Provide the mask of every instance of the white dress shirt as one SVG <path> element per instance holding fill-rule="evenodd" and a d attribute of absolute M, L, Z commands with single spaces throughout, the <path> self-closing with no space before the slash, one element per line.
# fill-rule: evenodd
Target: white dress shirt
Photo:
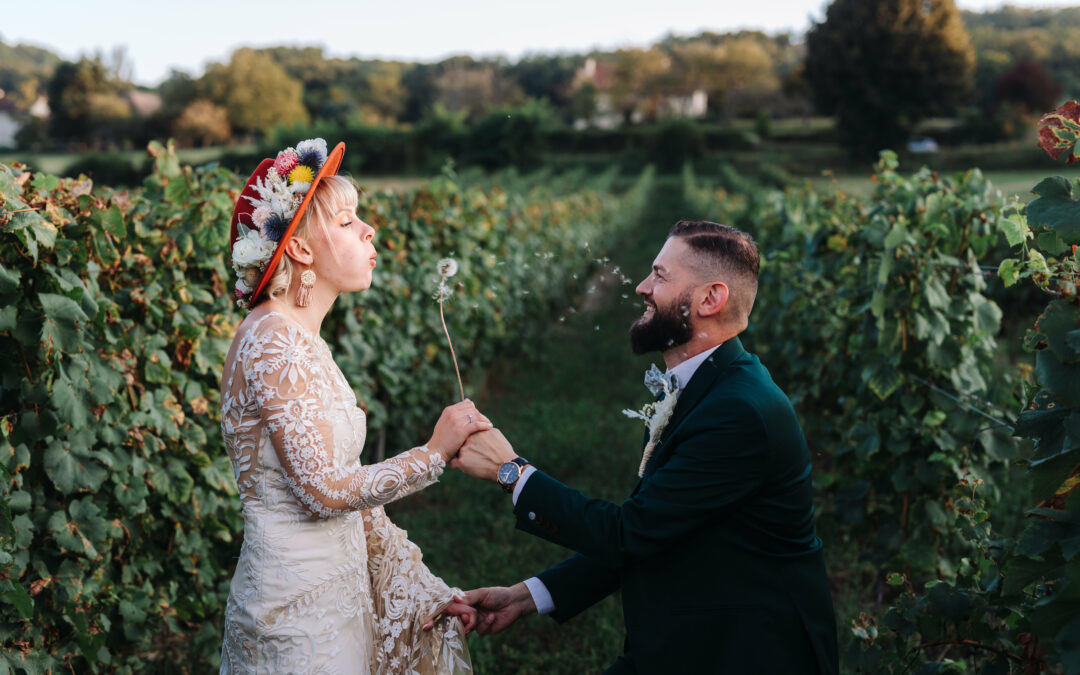
<path fill-rule="evenodd" d="M 684 361 L 667 371 L 668 374 L 676 375 L 680 395 L 699 367 L 720 346 L 719 344 Z M 555 608 L 550 592 L 540 579 L 536 577 L 531 577 L 524 582 L 531 595 L 539 615 L 553 612 Z M 512 499 L 515 506 L 524 486 L 528 479 L 536 469 L 533 465 L 529 465 L 523 471 L 513 490 Z"/>

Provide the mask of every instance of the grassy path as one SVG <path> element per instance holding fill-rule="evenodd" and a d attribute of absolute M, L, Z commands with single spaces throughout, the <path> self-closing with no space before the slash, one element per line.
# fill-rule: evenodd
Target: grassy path
<path fill-rule="evenodd" d="M 502 360 L 489 374 L 488 385 L 477 404 L 500 427 L 521 454 L 552 475 L 591 496 L 622 502 L 635 484 L 642 428 L 619 411 L 646 403 L 649 397 L 642 383 L 643 371 L 660 356 L 635 357 L 630 350 L 626 330 L 642 308 L 632 289 L 644 277 L 671 224 L 684 215 L 679 178 L 660 178 L 647 211 L 620 248 L 604 253 L 634 281 L 630 285 L 598 279 L 597 291 L 582 298 L 577 310 L 565 313 L 565 321 L 555 321 L 538 341 L 539 349 Z M 515 530 L 509 497 L 492 483 L 482 483 L 451 471 L 433 488 L 390 508 L 392 517 L 422 549 L 428 566 L 449 583 L 464 588 L 514 584 L 564 558 L 568 551 Z M 562 627 L 545 617 L 529 617 L 499 636 L 470 638 L 470 649 L 480 675 L 508 673 L 541 674 L 599 672 L 621 652 L 624 633 L 618 599 L 610 598 Z"/>

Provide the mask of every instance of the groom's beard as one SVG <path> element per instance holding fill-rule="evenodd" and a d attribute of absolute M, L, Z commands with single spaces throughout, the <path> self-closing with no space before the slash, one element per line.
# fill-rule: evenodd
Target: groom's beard
<path fill-rule="evenodd" d="M 636 356 L 657 351 L 662 352 L 689 342 L 693 335 L 688 316 L 688 312 L 692 299 L 691 291 L 686 291 L 669 307 L 661 307 L 658 303 L 650 318 L 641 317 L 631 325 L 629 333 L 632 349 Z"/>

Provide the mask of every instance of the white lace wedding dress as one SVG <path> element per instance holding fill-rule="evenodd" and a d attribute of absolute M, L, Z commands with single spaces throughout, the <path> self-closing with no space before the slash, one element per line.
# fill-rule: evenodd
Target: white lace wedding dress
<path fill-rule="evenodd" d="M 443 606 L 455 591 L 427 569 L 417 546 L 385 515 L 382 506 L 433 484 L 446 467 L 441 454 L 417 447 L 378 464 L 363 467 L 359 460 L 366 433 L 366 417 L 324 341 L 290 318 L 271 312 L 248 323 L 227 360 L 222 379 L 222 428 L 240 492 L 245 523 L 244 540 L 227 602 L 221 664 L 221 673 L 381 673 L 456 674 L 472 670 L 459 619 L 438 620 L 430 633 L 420 630 L 424 618 Z"/>

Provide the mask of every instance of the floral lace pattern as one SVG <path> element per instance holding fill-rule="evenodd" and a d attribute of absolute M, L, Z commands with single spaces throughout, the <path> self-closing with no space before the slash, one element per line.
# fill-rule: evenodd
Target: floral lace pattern
<path fill-rule="evenodd" d="M 227 603 L 221 673 L 287 672 L 292 673 L 463 673 L 472 669 L 458 619 L 439 621 L 431 632 L 420 631 L 423 619 L 441 609 L 456 591 L 426 569 L 419 549 L 387 518 L 381 506 L 435 483 L 446 466 L 441 454 L 417 447 L 377 464 L 363 467 L 359 460 L 366 434 L 366 417 L 324 341 L 287 317 L 272 312 L 253 319 L 236 341 L 222 377 L 222 430 L 240 493 L 245 523 L 244 539 Z"/>

